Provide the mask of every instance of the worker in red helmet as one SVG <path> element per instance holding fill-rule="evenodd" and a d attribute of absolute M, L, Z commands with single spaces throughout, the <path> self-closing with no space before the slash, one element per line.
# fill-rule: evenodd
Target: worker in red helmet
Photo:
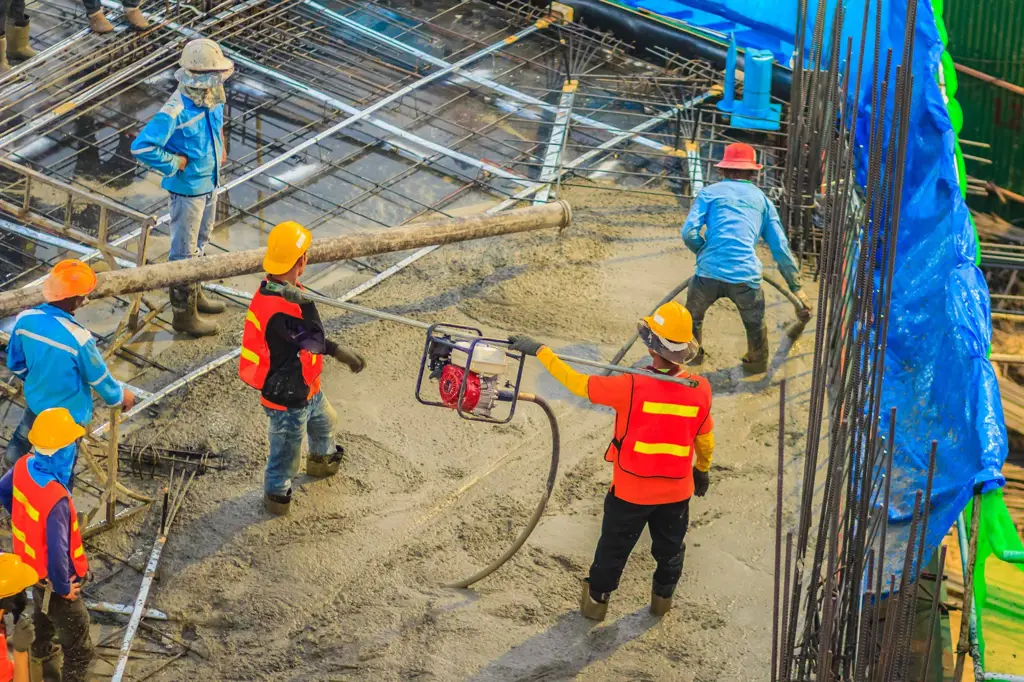
<path fill-rule="evenodd" d="M 742 358 L 743 370 L 752 374 L 766 371 L 769 358 L 764 296 L 761 285 L 762 266 L 755 250 L 758 240 L 764 239 L 790 289 L 803 304 L 801 320 L 810 320 L 811 307 L 806 295 L 802 292 L 798 266 L 791 251 L 777 211 L 772 202 L 753 182 L 762 165 L 757 162 L 754 148 L 741 142 L 727 145 L 722 160 L 716 165 L 725 179 L 703 188 L 694 199 L 681 232 L 684 243 L 696 254 L 696 270 L 688 288 L 686 306 L 693 318 L 693 332 L 702 349 L 690 364 L 699 365 L 704 361 L 702 327 L 706 311 L 720 298 L 729 298 L 738 308 L 747 336 L 747 352 Z"/>
<path fill-rule="evenodd" d="M 682 572 L 691 495 L 703 496 L 709 488 L 709 472 L 714 446 L 711 385 L 702 377 L 688 375 L 682 366 L 699 352 L 688 310 L 674 300 L 659 307 L 654 314 L 638 321 L 638 332 L 652 359 L 648 371 L 696 380 L 697 387 L 637 375 L 593 376 L 576 372 L 553 353 L 551 349 L 525 336 L 510 337 L 510 349 L 537 357 L 547 370 L 573 394 L 616 410 L 616 417 L 613 437 L 604 458 L 613 464 L 612 484 L 604 502 L 602 529 L 588 577 L 583 581 L 579 609 L 586 618 L 601 621 L 606 616 L 610 595 L 617 587 L 628 558 L 646 526 L 650 530 L 652 555 L 658 564 L 652 582 L 650 612 L 659 617 L 670 611 L 674 592 Z"/>
<path fill-rule="evenodd" d="M 270 451 L 265 474 L 265 505 L 269 512 L 279 515 L 288 514 L 292 495 L 291 483 L 299 468 L 303 440 L 308 433 L 309 443 L 306 471 L 311 477 L 328 477 L 338 472 L 344 449 L 335 443 L 334 430 L 338 419 L 335 411 L 321 391 L 320 380 L 324 356 L 328 355 L 347 365 L 353 373 L 361 372 L 366 364 L 359 354 L 326 338 L 322 322 L 314 303 L 304 297 L 299 279 L 304 272 L 312 239 L 310 231 L 295 222 L 289 221 L 276 225 L 269 235 L 263 265 L 267 275 L 251 302 L 245 320 L 240 354 L 239 375 L 245 383 L 261 391 L 261 402 L 269 418 Z"/>

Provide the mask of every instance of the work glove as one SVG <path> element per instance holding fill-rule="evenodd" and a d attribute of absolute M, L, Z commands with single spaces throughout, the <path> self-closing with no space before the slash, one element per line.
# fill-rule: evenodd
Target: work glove
<path fill-rule="evenodd" d="M 366 364 L 364 358 L 352 349 L 335 344 L 329 350 L 330 355 L 335 359 L 347 365 L 352 373 L 359 373 L 364 369 Z"/>
<path fill-rule="evenodd" d="M 802 322 L 807 322 L 811 319 L 812 313 L 812 306 L 806 294 L 802 290 L 795 293 L 795 295 L 802 305 L 803 306 L 797 310 L 798 319 Z"/>
<path fill-rule="evenodd" d="M 304 305 L 312 302 L 310 298 L 307 297 L 305 291 L 300 287 L 290 284 L 283 284 L 281 292 L 282 296 L 287 302 L 299 305 Z"/>
<path fill-rule="evenodd" d="M 692 473 L 694 481 L 694 494 L 698 497 L 703 497 L 706 493 L 709 487 L 710 482 L 709 477 L 709 472 L 703 472 L 694 468 Z"/>
<path fill-rule="evenodd" d="M 35 638 L 35 631 L 33 622 L 31 618 L 28 614 L 23 614 L 16 624 L 12 638 L 12 643 L 13 647 L 16 652 L 28 652 Z"/>
<path fill-rule="evenodd" d="M 544 344 L 540 343 L 528 336 L 524 335 L 514 335 L 509 337 L 509 349 L 520 352 L 526 355 L 536 356 Z"/>

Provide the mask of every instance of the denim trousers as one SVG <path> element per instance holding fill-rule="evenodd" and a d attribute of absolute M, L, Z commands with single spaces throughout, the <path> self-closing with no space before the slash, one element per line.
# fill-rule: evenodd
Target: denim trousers
<path fill-rule="evenodd" d="M 31 410 L 25 408 L 22 419 L 13 434 L 7 446 L 5 453 L 5 459 L 8 464 L 12 466 L 23 456 L 31 450 L 31 445 L 28 439 L 28 435 L 36 416 Z"/>
<path fill-rule="evenodd" d="M 84 4 L 87 14 L 92 14 L 102 9 L 101 0 L 84 0 Z M 122 0 L 122 7 L 127 9 L 128 8 L 139 7 L 139 0 Z"/>
<path fill-rule="evenodd" d="M 175 261 L 203 255 L 205 247 L 209 240 L 215 214 L 215 203 L 213 193 L 194 196 L 187 196 L 170 193 L 170 217 L 171 243 L 168 261 Z"/>
<path fill-rule="evenodd" d="M 336 412 L 322 392 L 318 392 L 304 407 L 279 410 L 263 406 L 270 420 L 269 429 L 270 452 L 265 475 L 265 490 L 267 494 L 286 495 L 291 487 L 292 480 L 298 473 L 304 436 L 308 434 L 309 442 L 309 454 L 320 456 L 330 455 L 335 452 L 334 430 L 338 420 Z"/>

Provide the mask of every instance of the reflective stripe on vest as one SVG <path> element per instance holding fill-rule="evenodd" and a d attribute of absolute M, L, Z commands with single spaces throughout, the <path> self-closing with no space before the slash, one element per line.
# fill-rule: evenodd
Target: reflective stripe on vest
<path fill-rule="evenodd" d="M 302 311 L 299 305 L 289 302 L 280 296 L 264 294 L 260 288 L 253 297 L 247 312 L 243 333 L 239 364 L 239 376 L 248 385 L 262 390 L 270 367 L 270 352 L 265 336 L 266 325 L 272 317 L 279 313 L 302 319 Z M 317 360 L 317 356 L 305 350 L 300 350 L 298 354 L 301 363 L 303 379 L 309 388 L 309 398 L 319 391 L 319 378 L 322 371 L 323 363 Z"/>
<path fill-rule="evenodd" d="M 76 509 L 67 488 L 54 480 L 41 487 L 35 483 L 28 469 L 28 462 L 33 457 L 23 457 L 16 463 L 12 481 L 13 489 L 12 524 L 13 550 L 26 564 L 33 568 L 42 580 L 48 576 L 48 550 L 46 540 L 46 522 L 53 507 L 63 499 L 67 499 L 69 506 L 69 555 L 76 574 L 83 578 L 88 572 L 88 564 L 79 530 Z"/>
<path fill-rule="evenodd" d="M 685 479 L 692 474 L 693 451 L 692 447 L 697 434 L 710 412 L 710 395 L 706 390 L 674 384 L 643 376 L 633 376 L 632 381 L 632 395 L 625 433 L 621 439 L 613 440 L 605 458 L 616 463 L 624 472 L 640 477 L 651 478 Z"/>

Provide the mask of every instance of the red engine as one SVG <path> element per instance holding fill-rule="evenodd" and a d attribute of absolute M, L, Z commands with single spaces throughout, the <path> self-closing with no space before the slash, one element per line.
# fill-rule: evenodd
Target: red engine
<path fill-rule="evenodd" d="M 467 370 L 453 364 L 447 364 L 442 370 L 439 380 L 439 391 L 441 399 L 445 406 L 454 409 L 456 408 L 463 378 Z M 463 412 L 472 413 L 479 403 L 481 392 L 481 384 L 479 376 L 470 371 L 461 407 Z"/>

